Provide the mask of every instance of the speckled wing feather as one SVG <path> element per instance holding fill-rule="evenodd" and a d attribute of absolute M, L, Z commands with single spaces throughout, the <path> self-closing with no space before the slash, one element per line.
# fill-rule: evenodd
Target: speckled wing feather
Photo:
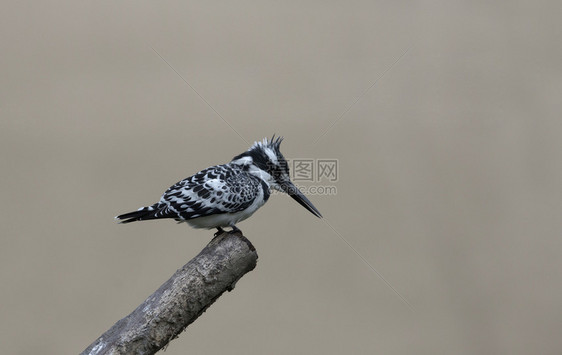
<path fill-rule="evenodd" d="M 172 218 L 181 221 L 217 214 L 238 212 L 250 206 L 256 196 L 261 183 L 258 178 L 245 172 L 242 167 L 223 165 L 218 165 L 201 171 L 175 184 L 166 190 L 159 202 L 144 209 L 145 212 L 154 211 L 149 215 L 145 215 L 141 219 Z"/>

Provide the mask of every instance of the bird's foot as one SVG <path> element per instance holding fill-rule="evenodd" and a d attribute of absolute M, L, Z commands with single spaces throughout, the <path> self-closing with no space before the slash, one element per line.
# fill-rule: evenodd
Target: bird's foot
<path fill-rule="evenodd" d="M 241 230 L 235 226 L 231 226 L 232 228 L 232 230 L 227 233 L 232 234 L 238 234 L 242 235 L 243 234 Z"/>
<path fill-rule="evenodd" d="M 218 237 L 220 234 L 224 233 L 224 231 L 221 227 L 217 227 L 217 231 L 214 235 L 214 237 Z"/>

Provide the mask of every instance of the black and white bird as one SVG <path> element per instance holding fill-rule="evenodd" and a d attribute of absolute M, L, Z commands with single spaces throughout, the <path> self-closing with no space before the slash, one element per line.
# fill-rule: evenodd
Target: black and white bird
<path fill-rule="evenodd" d="M 186 222 L 194 228 L 217 229 L 219 233 L 223 231 L 222 227 L 230 227 L 234 231 L 241 231 L 236 227 L 237 223 L 248 218 L 262 206 L 266 203 L 270 195 L 271 188 L 288 194 L 311 213 L 320 218 L 321 214 L 314 206 L 290 180 L 288 163 L 280 151 L 280 144 L 284 138 L 272 136 L 271 140 L 264 139 L 260 142 L 256 142 L 245 152 L 234 157 L 230 163 L 210 167 L 180 181 L 167 189 L 158 202 L 133 212 L 123 214 L 115 217 L 123 223 L 146 220 L 168 218 L 174 219 L 179 222 Z"/>

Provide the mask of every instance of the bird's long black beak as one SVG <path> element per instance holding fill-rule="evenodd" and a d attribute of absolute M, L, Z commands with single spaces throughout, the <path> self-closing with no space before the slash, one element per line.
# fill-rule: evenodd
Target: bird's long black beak
<path fill-rule="evenodd" d="M 316 208 L 308 199 L 293 183 L 289 181 L 281 185 L 282 189 L 301 205 L 317 217 L 322 218 L 321 214 Z"/>

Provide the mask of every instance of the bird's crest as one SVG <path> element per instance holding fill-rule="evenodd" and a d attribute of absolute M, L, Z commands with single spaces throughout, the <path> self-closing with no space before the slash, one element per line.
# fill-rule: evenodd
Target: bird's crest
<path fill-rule="evenodd" d="M 273 149 L 276 153 L 280 153 L 280 145 L 283 140 L 283 137 L 275 137 L 275 133 L 271 138 L 272 139 L 265 138 L 261 141 L 257 141 L 248 149 L 249 151 L 258 148 L 269 148 Z"/>

